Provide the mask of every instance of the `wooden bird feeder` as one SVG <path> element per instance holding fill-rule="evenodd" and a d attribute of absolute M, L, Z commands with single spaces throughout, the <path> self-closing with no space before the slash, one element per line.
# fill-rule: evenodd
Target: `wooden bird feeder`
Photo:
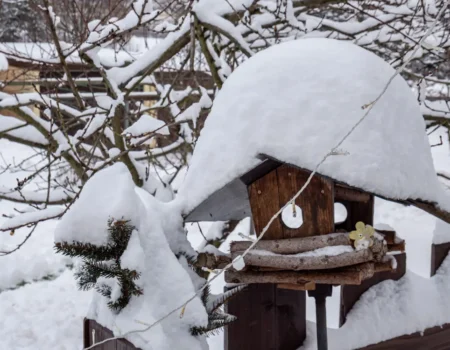
<path fill-rule="evenodd" d="M 238 320 L 226 328 L 225 349 L 266 349 L 293 350 L 301 346 L 306 336 L 305 291 L 316 298 L 319 348 L 326 349 L 326 331 L 325 298 L 331 294 L 331 286 L 342 286 L 340 318 L 343 325 L 347 314 L 362 293 L 373 285 L 383 280 L 400 278 L 406 272 L 404 241 L 397 238 L 394 231 L 376 233 L 373 246 L 359 251 L 352 249 L 353 242 L 349 238 L 349 232 L 355 229 L 356 223 L 361 221 L 368 225 L 373 225 L 374 205 L 374 195 L 363 190 L 340 183 L 316 173 L 304 191 L 287 210 L 297 211 L 291 215 L 302 215 L 297 221 L 302 223 L 297 227 L 280 215 L 271 224 L 261 241 L 244 257 L 245 267 L 242 271 L 231 269 L 225 273 L 225 282 L 235 284 L 249 284 L 249 288 L 227 303 L 227 312 L 237 316 Z M 291 200 L 306 182 L 311 172 L 269 157 L 261 157 L 262 161 L 259 165 L 212 195 L 187 216 L 186 221 L 202 221 L 240 219 L 252 216 L 255 232 L 259 235 L 275 213 Z M 252 241 L 240 241 L 231 243 L 231 258 L 235 259 L 251 245 Z M 345 219 L 335 224 L 335 203 L 341 203 L 348 212 Z M 349 248 L 336 255 L 330 247 L 337 249 Z M 390 251 L 397 251 L 396 255 L 385 255 Z M 322 249 L 325 254 L 317 254 Z"/>
<path fill-rule="evenodd" d="M 375 227 L 379 232 L 372 233 L 366 225 L 374 225 L 374 196 L 419 208 L 450 224 L 450 199 L 444 197 L 433 167 L 429 146 L 424 142 L 425 134 L 420 107 L 406 82 L 399 76 L 393 79 L 394 70 L 375 55 L 347 42 L 334 40 L 309 38 L 280 44 L 255 55 L 233 72 L 218 94 L 195 148 L 187 175 L 174 199 L 186 222 L 241 220 L 248 217 L 252 218 L 254 232 L 259 236 L 269 222 L 272 222 L 256 247 L 242 258 L 252 241 L 231 243 L 231 256 L 216 256 L 202 252 L 197 261 L 201 267 L 220 268 L 233 261 L 236 268 L 225 272 L 225 281 L 230 284 L 249 284 L 247 288 L 228 302 L 226 311 L 238 319 L 225 328 L 225 350 L 294 350 L 301 346 L 306 337 L 306 291 L 315 298 L 318 348 L 327 349 L 326 298 L 331 295 L 333 286 L 340 286 L 339 324 L 343 325 L 351 308 L 364 292 L 381 281 L 402 278 L 406 269 L 405 244 L 390 227 Z M 423 333 L 429 336 L 425 347 L 419 333 L 369 346 L 364 349 L 413 349 L 450 348 L 450 344 L 442 337 L 450 338 L 450 326 L 440 331 L 430 328 Z M 435 245 L 433 249 L 433 274 L 445 257 L 450 245 Z M 292 204 L 292 199 L 304 187 L 317 163 L 319 171 Z M 346 216 L 335 218 L 335 207 L 345 208 Z M 88 335 L 98 324 L 88 322 L 85 331 Z M 364 119 L 361 109 L 372 111 L 368 118 Z M 389 92 L 373 101 L 389 85 Z M 91 345 L 92 337 L 87 336 L 85 345 Z M 101 332 L 96 332 L 96 341 L 102 340 Z M 273 216 L 282 209 L 282 213 L 272 221 Z M 344 150 L 335 149 L 343 143 Z"/>

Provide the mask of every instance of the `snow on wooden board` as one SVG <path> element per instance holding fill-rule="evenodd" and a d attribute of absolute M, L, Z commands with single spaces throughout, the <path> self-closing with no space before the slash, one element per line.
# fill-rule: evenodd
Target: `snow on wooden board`
<path fill-rule="evenodd" d="M 447 256 L 436 276 L 430 279 L 424 278 L 408 271 L 403 278 L 397 281 L 388 280 L 374 286 L 364 293 L 349 313 L 346 322 L 343 327 L 337 330 L 328 329 L 328 342 L 330 350 L 342 350 L 355 349 L 396 337 L 421 331 L 437 326 L 441 326 L 450 322 L 450 315 L 448 311 L 450 306 L 450 300 L 447 295 L 450 288 L 450 260 Z M 309 322 L 306 340 L 300 350 L 312 350 L 317 348 L 315 333 L 315 324 Z"/>
<path fill-rule="evenodd" d="M 335 256 L 340 255 L 346 253 L 354 252 L 354 250 L 350 245 L 345 246 L 341 245 L 339 246 L 329 246 L 317 249 L 310 251 L 294 254 L 279 254 L 268 251 L 255 249 L 252 250 L 252 254 L 267 256 L 274 256 L 295 257 L 310 257 L 331 256 Z"/>
<path fill-rule="evenodd" d="M 394 231 L 396 230 L 389 225 L 390 224 L 382 223 L 378 223 L 374 225 L 375 230 L 380 231 Z"/>
<path fill-rule="evenodd" d="M 312 171 L 320 161 L 348 132 L 365 113 L 364 106 L 374 101 L 384 88 L 394 73 L 394 69 L 376 55 L 348 42 L 317 38 L 310 38 L 276 45 L 255 55 L 235 70 L 218 94 L 195 149 L 187 176 L 179 191 L 178 199 L 187 214 L 209 196 L 231 181 L 255 167 L 258 163 L 257 155 L 264 154 Z M 429 145 L 425 132 L 425 126 L 418 103 L 406 82 L 398 75 L 367 117 L 341 146 L 343 153 L 329 157 L 319 169 L 319 173 L 385 197 L 397 199 L 419 199 L 442 202 L 442 190 L 434 171 Z"/>

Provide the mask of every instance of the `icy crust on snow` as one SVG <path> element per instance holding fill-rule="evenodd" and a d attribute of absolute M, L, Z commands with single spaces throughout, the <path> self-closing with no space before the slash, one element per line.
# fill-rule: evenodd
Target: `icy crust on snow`
<path fill-rule="evenodd" d="M 362 107 L 375 100 L 394 73 L 394 69 L 380 58 L 369 51 L 347 42 L 318 38 L 312 38 L 283 43 L 260 52 L 237 68 L 226 81 L 215 100 L 210 114 L 196 146 L 188 173 L 179 191 L 178 200 L 188 213 L 213 193 L 258 164 L 257 155 L 264 154 L 300 167 L 312 170 L 329 151 L 334 148 L 337 144 L 366 112 Z M 418 104 L 408 84 L 398 75 L 367 117 L 340 147 L 343 154 L 330 156 L 320 168 L 319 173 L 385 197 L 398 199 L 419 198 L 425 200 L 441 202 L 442 191 L 435 174 L 423 118 Z"/>
<path fill-rule="evenodd" d="M 141 274 L 136 283 L 143 291 L 142 296 L 132 297 L 128 305 L 117 314 L 107 306 L 109 300 L 95 291 L 88 316 L 113 331 L 116 336 L 124 336 L 142 350 L 165 350 L 180 349 L 199 350 L 203 348 L 205 339 L 191 336 L 190 330 L 191 326 L 206 326 L 208 322 L 207 314 L 199 297 L 195 297 L 187 306 L 183 318 L 178 310 L 146 332 L 129 332 L 142 330 L 181 306 L 182 302 L 195 295 L 200 282 L 190 275 L 186 264 L 178 261 L 175 253 L 183 251 L 192 256 L 192 250 L 183 232 L 181 215 L 143 190 L 136 188 L 128 170 L 123 163 L 118 163 L 100 171 L 87 182 L 81 193 L 80 197 L 61 221 L 56 230 L 56 240 L 89 242 L 99 245 L 108 242 L 107 222 L 109 218 L 129 220 L 137 228 L 132 233 L 128 245 L 121 258 L 121 267 L 136 270 Z M 110 279 L 102 280 L 113 288 L 112 298 L 120 298 L 120 290 L 116 280 Z"/>

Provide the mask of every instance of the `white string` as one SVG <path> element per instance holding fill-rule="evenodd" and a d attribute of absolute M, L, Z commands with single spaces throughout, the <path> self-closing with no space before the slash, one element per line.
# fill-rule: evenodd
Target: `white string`
<path fill-rule="evenodd" d="M 418 43 L 410 56 L 395 72 L 390 78 L 385 86 L 376 99 L 366 105 L 361 107 L 366 110 L 363 116 L 359 119 L 345 135 L 321 160 L 315 167 L 302 187 L 286 204 L 275 213 L 263 229 L 258 237 L 239 258 L 242 258 L 246 256 L 264 236 L 268 229 L 286 207 L 296 200 L 300 196 L 310 183 L 312 179 L 320 167 L 331 155 L 335 155 L 337 150 L 354 131 L 366 118 L 372 110 L 376 104 L 383 96 L 396 76 L 400 74 L 411 61 L 423 43 L 423 42 L 431 33 L 447 8 L 450 0 L 447 0 L 446 2 L 439 12 L 431 26 L 427 30 Z M 232 267 L 233 263 L 231 262 L 211 278 L 208 282 L 187 300 L 164 316 L 143 329 L 130 331 L 120 336 L 106 339 L 91 346 L 84 349 L 84 350 L 88 350 L 92 349 L 96 346 L 100 345 L 112 340 L 119 339 L 131 334 L 145 332 L 157 325 L 178 311 L 186 308 L 187 305 L 193 300 L 218 277 L 223 273 Z"/>

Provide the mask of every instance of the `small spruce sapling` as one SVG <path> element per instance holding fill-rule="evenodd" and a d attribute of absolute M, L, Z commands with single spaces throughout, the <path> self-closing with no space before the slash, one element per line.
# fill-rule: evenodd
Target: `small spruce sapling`
<path fill-rule="evenodd" d="M 219 295 L 211 295 L 209 285 L 204 289 L 201 298 L 208 314 L 208 325 L 205 327 L 191 327 L 191 334 L 195 336 L 202 335 L 210 336 L 216 334 L 225 326 L 236 320 L 237 317 L 226 313 L 222 310 L 222 306 L 231 298 L 244 289 L 247 285 L 239 286 Z"/>
<path fill-rule="evenodd" d="M 126 248 L 132 233 L 136 229 L 127 220 L 116 220 L 110 219 L 108 222 L 109 240 L 107 244 L 103 246 L 97 246 L 87 242 L 59 242 L 54 245 L 57 252 L 72 257 L 80 257 L 84 260 L 80 269 L 75 274 L 80 289 L 87 290 L 94 288 L 98 292 L 109 299 L 108 306 L 114 311 L 118 313 L 127 305 L 132 296 L 138 296 L 142 294 L 142 290 L 134 282 L 140 277 L 137 271 L 124 268 L 121 267 L 120 259 Z M 120 291 L 115 290 L 115 286 L 120 287 Z"/>
<path fill-rule="evenodd" d="M 201 297 L 202 302 L 208 314 L 208 324 L 205 326 L 192 326 L 190 330 L 193 336 L 200 336 L 202 335 L 209 336 L 217 334 L 223 327 L 229 324 L 238 318 L 223 311 L 222 306 L 234 296 L 245 289 L 246 285 L 238 286 L 224 293 L 217 295 L 210 294 L 210 286 L 206 285 L 202 292 Z M 204 276 L 202 269 L 197 266 L 197 258 L 184 253 L 179 253 L 176 258 L 184 257 L 191 268 L 200 276 Z"/>

